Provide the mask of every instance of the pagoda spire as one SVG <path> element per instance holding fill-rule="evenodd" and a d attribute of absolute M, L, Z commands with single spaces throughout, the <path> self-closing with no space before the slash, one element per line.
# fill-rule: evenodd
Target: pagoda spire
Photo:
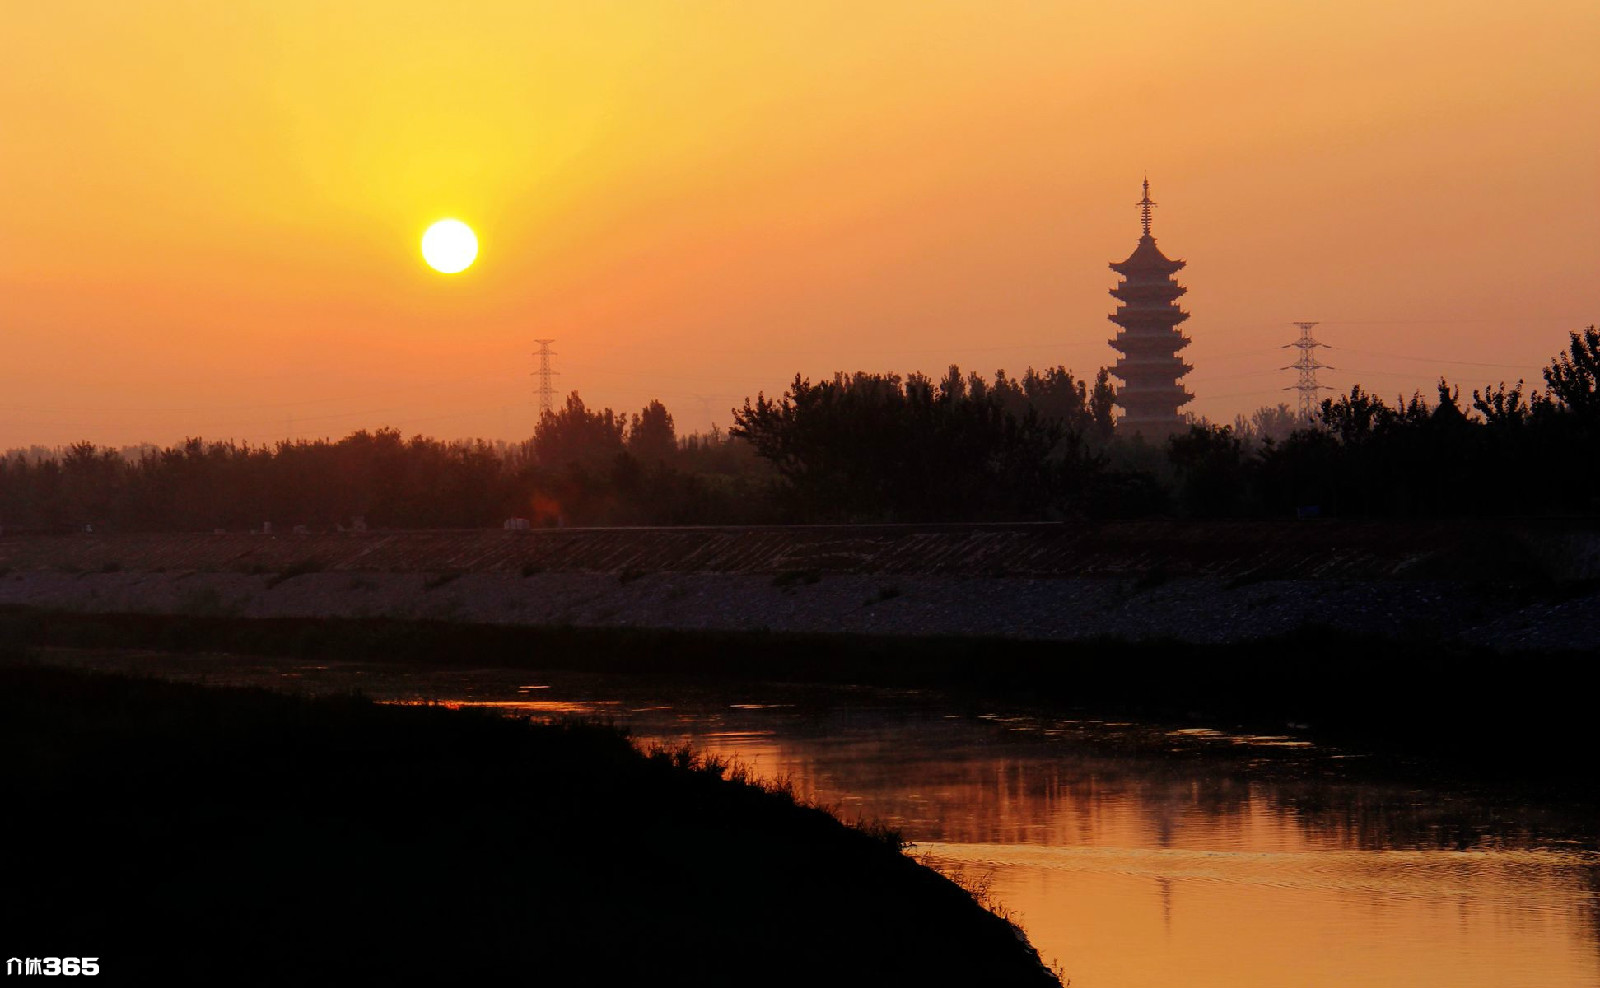
<path fill-rule="evenodd" d="M 1141 209 L 1141 218 L 1144 237 L 1151 237 L 1152 209 L 1156 204 L 1150 199 L 1148 177 L 1146 176 L 1143 182 L 1143 198 L 1138 204 Z"/>

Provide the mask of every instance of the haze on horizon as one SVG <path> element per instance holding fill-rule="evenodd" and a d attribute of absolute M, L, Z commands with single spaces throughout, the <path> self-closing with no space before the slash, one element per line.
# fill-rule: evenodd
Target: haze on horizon
<path fill-rule="evenodd" d="M 13 7 L 0 40 L 0 335 L 6 378 L 0 449 L 27 444 L 173 442 L 189 434 L 260 442 L 392 425 L 409 434 L 524 438 L 534 427 L 532 339 L 554 336 L 560 389 L 627 411 L 659 396 L 687 431 L 718 421 L 747 394 L 780 391 L 794 374 L 1067 366 L 1083 377 L 1113 362 L 1109 263 L 1135 246 L 1139 181 L 1150 175 L 1161 248 L 1186 261 L 1191 410 L 1219 420 L 1283 399 L 1292 319 L 1321 319 L 1333 387 L 1429 393 L 1440 371 L 1465 388 L 1536 374 L 1572 331 L 1600 320 L 1600 6 L 1589 0 L 1442 2 L 1040 4 L 1036 3 L 575 4 L 375 2 L 328 5 L 301 0 L 216 5 L 93 0 Z M 444 215 L 470 222 L 483 246 L 476 265 L 458 277 L 434 274 L 416 252 L 422 229 Z"/>

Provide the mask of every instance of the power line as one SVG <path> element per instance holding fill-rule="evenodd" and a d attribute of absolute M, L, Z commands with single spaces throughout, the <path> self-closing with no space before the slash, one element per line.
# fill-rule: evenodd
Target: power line
<path fill-rule="evenodd" d="M 1278 394 L 1282 389 L 1268 389 L 1240 392 L 1235 392 L 1218 395 L 1206 395 L 1201 399 L 1208 402 L 1241 397 L 1248 397 L 1258 395 Z"/>
<path fill-rule="evenodd" d="M 1364 350 L 1346 347 L 1340 349 L 1354 353 L 1417 362 L 1436 363 L 1453 365 L 1487 367 L 1501 369 L 1527 370 L 1539 366 L 1534 364 L 1515 364 L 1443 359 L 1434 357 L 1415 357 L 1379 351 Z"/>

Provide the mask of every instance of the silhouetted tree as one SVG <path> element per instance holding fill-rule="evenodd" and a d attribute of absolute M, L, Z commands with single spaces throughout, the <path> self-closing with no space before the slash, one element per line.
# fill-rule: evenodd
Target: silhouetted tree
<path fill-rule="evenodd" d="M 1001 378 L 992 388 L 975 388 L 954 366 L 938 384 L 921 375 L 836 374 L 832 380 L 814 384 L 798 374 L 783 397 L 771 400 L 762 394 L 736 411 L 733 435 L 746 439 L 778 469 L 798 516 L 809 519 L 892 520 L 949 520 L 967 518 L 1034 517 L 1062 508 L 1087 486 L 1087 476 L 1101 465 L 1079 437 L 1029 406 L 1017 414 L 1004 406 L 1023 389 Z"/>
<path fill-rule="evenodd" d="M 591 412 L 575 390 L 568 397 L 562 409 L 545 413 L 538 424 L 533 440 L 533 448 L 539 462 L 550 467 L 564 467 L 572 465 L 589 468 L 610 463 L 624 448 L 625 422 L 609 408 Z"/>
<path fill-rule="evenodd" d="M 674 458 L 677 451 L 677 442 L 672 415 L 659 400 L 653 400 L 640 411 L 632 416 L 626 442 L 628 451 L 643 463 L 650 464 L 669 462 Z"/>
<path fill-rule="evenodd" d="M 1297 429 L 1315 428 L 1315 423 L 1301 420 L 1288 404 L 1280 403 L 1274 406 L 1261 406 L 1248 415 L 1237 415 L 1233 427 L 1235 435 L 1248 444 L 1253 445 L 1268 441 L 1280 443 L 1288 439 Z"/>
<path fill-rule="evenodd" d="M 1572 413 L 1587 419 L 1600 416 L 1600 393 L 1597 389 L 1597 382 L 1600 378 L 1600 330 L 1591 325 L 1583 333 L 1571 332 L 1568 351 L 1558 353 L 1543 373 L 1551 398 Z"/>
<path fill-rule="evenodd" d="M 1172 436 L 1168 442 L 1168 455 L 1179 477 L 1179 502 L 1189 514 L 1204 517 L 1219 517 L 1243 514 L 1248 506 L 1248 481 L 1243 444 L 1230 427 L 1192 426 L 1187 433 Z"/>
<path fill-rule="evenodd" d="M 1114 387 L 1110 382 L 1109 369 L 1102 367 L 1097 374 L 1094 385 L 1089 397 L 1089 412 L 1094 425 L 1094 432 L 1100 439 L 1107 439 L 1113 434 L 1115 421 L 1113 412 L 1116 394 Z"/>

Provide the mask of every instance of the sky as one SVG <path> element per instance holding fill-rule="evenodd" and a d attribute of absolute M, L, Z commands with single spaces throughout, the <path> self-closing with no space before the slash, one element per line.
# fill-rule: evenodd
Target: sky
<path fill-rule="evenodd" d="M 1217 420 L 1291 398 L 1293 321 L 1318 319 L 1328 386 L 1410 394 L 1445 375 L 1465 390 L 1537 374 L 1572 331 L 1600 321 L 1600 5 L 1591 0 L 1359 0 L 859 2 L 534 2 L 61 0 L 8 6 L 0 56 L 0 446 L 171 443 L 188 436 L 268 442 L 388 426 L 441 438 L 526 438 L 537 420 L 535 338 L 553 338 L 558 391 L 628 411 L 659 397 L 686 431 L 728 423 L 745 396 L 781 392 L 795 374 L 1066 366 L 1084 377 L 1113 362 L 1109 269 L 1137 243 L 1140 181 L 1149 175 L 1161 249 L 1186 261 L 1191 410 Z M 481 240 L 478 262 L 459 276 L 430 271 L 417 248 L 423 229 L 446 215 L 470 223 Z"/>

